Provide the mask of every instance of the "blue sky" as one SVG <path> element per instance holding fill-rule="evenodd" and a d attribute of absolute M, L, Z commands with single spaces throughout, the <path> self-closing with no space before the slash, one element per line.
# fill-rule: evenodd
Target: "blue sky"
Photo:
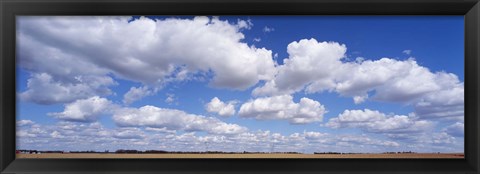
<path fill-rule="evenodd" d="M 17 17 L 17 148 L 48 150 L 86 150 L 147 149 L 193 151 L 213 150 L 236 151 L 273 151 L 292 151 L 309 153 L 327 151 L 352 152 L 414 151 L 423 152 L 463 152 L 464 64 L 463 16 L 236 16 L 202 17 L 185 16 L 175 17 L 46 17 Z"/>

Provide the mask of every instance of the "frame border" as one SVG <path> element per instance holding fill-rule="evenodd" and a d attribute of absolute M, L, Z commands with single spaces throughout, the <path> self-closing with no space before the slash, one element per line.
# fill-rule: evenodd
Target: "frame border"
<path fill-rule="evenodd" d="M 0 36 L 1 40 L 0 53 L 0 115 L 0 173 L 183 173 L 301 173 L 438 173 L 451 174 L 455 173 L 470 174 L 479 173 L 480 163 L 479 125 L 478 112 L 480 97 L 478 93 L 480 77 L 479 67 L 480 49 L 480 5 L 479 0 L 328 0 L 227 0 L 137 0 L 104 0 L 100 1 L 90 0 L 0 0 Z M 465 89 L 466 93 L 465 98 L 465 159 L 15 159 L 15 108 L 16 103 L 15 54 L 15 15 L 151 15 L 159 15 L 321 15 L 465 15 Z"/>

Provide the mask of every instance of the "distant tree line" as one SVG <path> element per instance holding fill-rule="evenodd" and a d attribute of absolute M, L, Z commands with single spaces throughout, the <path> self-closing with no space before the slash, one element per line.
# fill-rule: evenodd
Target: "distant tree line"
<path fill-rule="evenodd" d="M 415 153 L 417 152 L 408 151 L 404 151 L 402 152 L 385 152 L 382 154 L 408 154 Z"/>
<path fill-rule="evenodd" d="M 358 154 L 356 153 L 349 153 L 335 152 L 314 152 L 314 154 Z"/>
<path fill-rule="evenodd" d="M 336 152 L 314 152 L 314 154 L 367 154 L 365 153 L 352 153 Z M 404 151 L 402 152 L 384 152 L 381 154 L 413 154 L 417 152 L 408 151 Z"/>

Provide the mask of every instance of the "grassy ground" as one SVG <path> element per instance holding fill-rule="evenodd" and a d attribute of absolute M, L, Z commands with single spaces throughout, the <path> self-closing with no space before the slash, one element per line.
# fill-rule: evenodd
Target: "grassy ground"
<path fill-rule="evenodd" d="M 449 154 L 443 153 L 439 154 L 435 153 L 429 154 L 366 154 L 115 154 L 93 153 L 84 153 L 76 154 L 68 153 L 64 154 L 58 153 L 50 153 L 46 154 L 17 154 L 16 157 L 19 158 L 113 158 L 117 159 L 126 158 L 274 158 L 272 159 L 279 158 L 420 158 L 424 159 L 433 158 L 464 158 L 464 154 Z"/>

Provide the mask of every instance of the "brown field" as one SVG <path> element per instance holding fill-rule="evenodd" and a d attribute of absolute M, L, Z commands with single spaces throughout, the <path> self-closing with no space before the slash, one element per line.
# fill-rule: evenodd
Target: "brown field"
<path fill-rule="evenodd" d="M 344 158 L 420 158 L 425 159 L 438 158 L 464 158 L 464 154 L 456 153 L 443 153 L 439 154 L 435 153 L 426 153 L 404 154 L 116 154 L 94 153 L 84 153 L 76 154 L 68 153 L 64 154 L 60 153 L 46 153 L 42 154 L 16 154 L 17 158 L 81 158 L 108 158 L 112 159 L 137 158 L 151 158 L 149 159 L 158 158 L 156 159 L 165 158 L 173 159 L 176 158 L 268 158 L 272 159 L 279 158 Z"/>

